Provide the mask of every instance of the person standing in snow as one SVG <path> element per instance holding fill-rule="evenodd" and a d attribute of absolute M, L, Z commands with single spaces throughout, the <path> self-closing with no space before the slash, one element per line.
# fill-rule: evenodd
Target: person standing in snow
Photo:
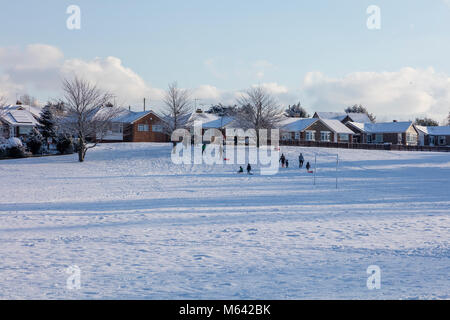
<path fill-rule="evenodd" d="M 252 169 L 250 164 L 248 164 L 247 168 L 247 172 L 249 175 L 252 174 L 251 171 Z"/>
<path fill-rule="evenodd" d="M 280 161 L 282 165 L 282 169 L 283 168 L 285 167 L 285 163 L 286 159 L 283 153 L 280 158 Z"/>
<path fill-rule="evenodd" d="M 301 169 L 303 166 L 304 162 L 304 158 L 302 154 L 302 152 L 299 156 L 299 168 Z"/>
<path fill-rule="evenodd" d="M 309 162 L 307 162 L 306 167 L 307 171 L 310 171 L 310 167 L 311 167 Z"/>
<path fill-rule="evenodd" d="M 289 162 L 287 158 L 286 160 L 286 168 L 290 167 L 289 166 Z"/>

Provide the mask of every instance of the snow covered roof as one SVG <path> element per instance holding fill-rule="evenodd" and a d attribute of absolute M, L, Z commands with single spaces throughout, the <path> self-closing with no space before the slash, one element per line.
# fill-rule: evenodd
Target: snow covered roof
<path fill-rule="evenodd" d="M 26 105 L 8 105 L 3 108 L 3 110 L 11 111 L 14 110 L 25 110 L 32 114 L 34 117 L 39 118 L 42 111 L 42 109 L 38 107 Z"/>
<path fill-rule="evenodd" d="M 303 131 L 317 121 L 320 121 L 316 118 L 287 118 L 283 120 L 282 120 L 279 125 L 281 130 L 283 131 L 290 132 L 294 132 Z"/>
<path fill-rule="evenodd" d="M 214 114 L 207 113 L 201 112 L 203 113 L 198 113 L 194 112 L 190 117 L 188 122 L 193 124 L 195 122 L 201 122 L 203 128 L 213 128 L 220 129 L 225 127 L 229 125 L 234 121 L 233 117 L 226 116 L 222 117 L 218 115 Z"/>
<path fill-rule="evenodd" d="M 25 110 L 12 108 L 6 110 L 6 111 L 2 113 L 1 118 L 9 124 L 13 126 L 34 126 L 38 124 L 38 122 L 32 113 L 24 109 Z"/>
<path fill-rule="evenodd" d="M 125 110 L 125 111 L 120 113 L 117 117 L 113 119 L 113 122 L 128 123 L 132 123 L 149 114 L 152 113 L 151 111 L 137 112 Z"/>
<path fill-rule="evenodd" d="M 333 131 L 339 134 L 352 134 L 355 133 L 351 130 L 340 121 L 339 120 L 327 119 L 320 119 L 321 121 Z"/>
<path fill-rule="evenodd" d="M 347 114 L 350 118 L 352 122 L 365 123 L 372 123 L 372 121 L 370 119 L 367 114 L 363 113 L 347 113 Z"/>
<path fill-rule="evenodd" d="M 450 135 L 450 126 L 430 126 L 426 127 L 424 126 L 420 126 L 416 125 L 415 127 L 419 130 L 428 135 Z"/>
<path fill-rule="evenodd" d="M 364 132 L 369 133 L 401 133 L 405 132 L 409 129 L 413 122 L 397 122 L 375 123 L 363 123 L 349 122 L 349 124 L 355 127 Z"/>
<path fill-rule="evenodd" d="M 344 120 L 347 115 L 345 112 L 316 112 L 315 114 L 321 119 L 329 119 L 338 120 L 340 121 Z"/>

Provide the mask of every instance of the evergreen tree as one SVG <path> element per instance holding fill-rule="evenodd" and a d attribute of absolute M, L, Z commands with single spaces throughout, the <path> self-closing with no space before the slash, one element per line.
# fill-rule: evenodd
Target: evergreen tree
<path fill-rule="evenodd" d="M 310 116 L 306 110 L 306 109 L 302 107 L 300 102 L 298 103 L 293 105 L 289 105 L 285 112 L 285 116 L 289 117 L 302 118 L 309 118 Z"/>
<path fill-rule="evenodd" d="M 360 104 L 360 105 L 355 104 L 355 105 L 352 106 L 345 109 L 345 113 L 362 113 L 367 115 L 372 122 L 374 122 L 376 121 L 376 117 L 371 113 L 369 113 L 367 109 Z"/>
<path fill-rule="evenodd" d="M 55 121 L 51 104 L 47 104 L 43 109 L 41 113 L 40 117 L 38 121 L 39 122 L 38 129 L 40 133 L 44 139 L 48 149 L 48 144 L 47 142 L 49 138 L 55 139 L 56 135 L 56 128 Z"/>
<path fill-rule="evenodd" d="M 421 118 L 416 118 L 415 123 L 415 125 L 423 126 L 427 127 L 430 126 L 439 126 L 439 123 L 436 121 L 430 118 L 424 117 L 426 118 L 420 119 Z"/>

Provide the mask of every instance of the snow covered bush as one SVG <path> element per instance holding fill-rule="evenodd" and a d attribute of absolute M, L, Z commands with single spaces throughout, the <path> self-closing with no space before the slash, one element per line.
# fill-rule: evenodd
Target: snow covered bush
<path fill-rule="evenodd" d="M 27 136 L 25 143 L 26 141 L 27 150 L 31 152 L 34 155 L 41 153 L 40 151 L 44 141 L 42 136 L 41 134 L 37 132 L 34 132 Z"/>
<path fill-rule="evenodd" d="M 22 142 L 19 138 L 9 138 L 8 140 L 1 142 L 0 143 L 0 157 L 4 158 L 8 157 L 17 158 L 22 158 L 26 156 L 26 152 Z"/>

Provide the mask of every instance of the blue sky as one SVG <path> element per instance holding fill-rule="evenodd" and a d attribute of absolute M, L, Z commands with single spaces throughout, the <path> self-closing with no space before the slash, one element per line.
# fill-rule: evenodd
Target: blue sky
<path fill-rule="evenodd" d="M 218 89 L 225 100 L 232 96 L 231 92 L 244 89 L 255 84 L 269 84 L 276 87 L 283 103 L 302 101 L 313 108 L 340 108 L 352 100 L 351 91 L 369 89 L 353 88 L 346 81 L 351 74 L 358 73 L 369 78 L 373 72 L 382 77 L 384 72 L 393 73 L 396 82 L 405 77 L 401 70 L 408 68 L 415 70 L 417 74 L 405 72 L 413 79 L 405 79 L 407 84 L 416 83 L 415 79 L 427 76 L 439 79 L 433 88 L 418 88 L 431 97 L 419 97 L 421 106 L 414 109 L 416 114 L 430 113 L 440 117 L 444 114 L 447 97 L 445 80 L 450 73 L 450 2 L 443 0 L 349 1 L 211 1 L 56 1 L 52 0 L 36 1 L 17 0 L 3 3 L 0 18 L 4 26 L 0 32 L 0 47 L 4 50 L 24 50 L 30 44 L 41 44 L 54 47 L 61 51 L 65 60 L 77 59 L 88 62 L 98 58 L 117 57 L 124 68 L 129 68 L 145 82 L 146 86 L 163 90 L 169 82 L 176 80 L 183 87 L 195 89 L 205 85 Z M 81 30 L 67 30 L 66 25 L 66 7 L 76 3 L 81 9 Z M 381 7 L 381 30 L 369 30 L 366 26 L 367 15 L 366 10 L 370 4 Z M 364 103 L 387 118 L 389 108 L 375 100 L 372 105 L 367 93 L 353 93 L 355 103 Z M 51 87 L 40 90 L 30 84 L 24 89 L 43 100 L 52 93 Z M 312 88 L 305 88 L 305 77 L 312 72 L 320 73 L 323 77 Z M 5 74 L 11 73 L 14 66 L 8 65 L 0 56 L 0 69 Z M 123 97 L 124 103 L 136 103 L 137 98 Z M 351 96 L 341 97 L 337 88 L 343 88 Z M 414 97 L 408 97 L 396 100 L 411 103 Z M 313 96 L 318 94 L 321 85 L 325 90 L 323 96 Z M 330 83 L 338 82 L 330 94 Z M 205 103 L 213 102 L 206 93 Z M 436 100 L 439 106 L 432 106 L 432 100 Z"/>

